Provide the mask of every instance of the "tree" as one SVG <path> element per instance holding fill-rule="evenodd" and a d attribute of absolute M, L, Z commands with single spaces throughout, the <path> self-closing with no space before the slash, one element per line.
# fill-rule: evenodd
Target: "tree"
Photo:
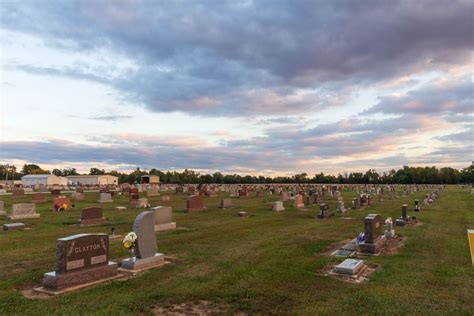
<path fill-rule="evenodd" d="M 38 165 L 34 164 L 24 164 L 24 165 L 21 172 L 22 175 L 26 175 L 33 174 L 33 170 L 36 170 L 41 169 Z"/>
<path fill-rule="evenodd" d="M 104 169 L 92 168 L 91 167 L 89 175 L 103 175 L 105 174 L 105 170 Z"/>
<path fill-rule="evenodd" d="M 56 175 L 57 176 L 63 176 L 63 174 L 62 170 L 56 168 L 52 170 L 52 174 Z"/>

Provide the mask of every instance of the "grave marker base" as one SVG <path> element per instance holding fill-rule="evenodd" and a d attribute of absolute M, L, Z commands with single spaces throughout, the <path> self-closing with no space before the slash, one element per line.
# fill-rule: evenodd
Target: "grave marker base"
<path fill-rule="evenodd" d="M 163 231 L 176 229 L 176 224 L 175 222 L 171 222 L 171 223 L 162 224 L 158 225 L 155 225 L 154 228 L 155 232 L 158 232 Z"/>
<path fill-rule="evenodd" d="M 50 272 L 44 274 L 42 292 L 56 292 L 66 290 L 69 288 L 75 288 L 78 286 L 82 287 L 89 284 L 103 281 L 104 279 L 108 279 L 118 277 L 118 264 L 115 262 L 110 262 L 106 265 L 103 265 L 74 272 L 74 271 L 66 273 L 58 274 L 54 271 Z"/>
<path fill-rule="evenodd" d="M 121 267 L 119 271 L 126 273 L 135 275 L 136 274 L 146 271 L 150 269 L 159 267 L 167 263 L 164 255 L 160 253 L 156 253 L 154 257 L 147 258 L 143 259 L 137 259 L 136 257 L 124 259 L 123 258 Z"/>

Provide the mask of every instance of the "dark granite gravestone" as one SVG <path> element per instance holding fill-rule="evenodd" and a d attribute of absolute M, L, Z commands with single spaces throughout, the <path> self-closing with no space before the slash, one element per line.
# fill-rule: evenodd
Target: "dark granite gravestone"
<path fill-rule="evenodd" d="M 133 224 L 133 230 L 137 236 L 137 246 L 135 250 L 135 257 L 129 258 L 122 260 L 122 268 L 126 270 L 138 272 L 138 270 L 143 270 L 159 266 L 164 263 L 164 255 L 157 252 L 156 237 L 154 228 L 155 224 L 155 211 L 144 211 L 137 216 Z"/>
<path fill-rule="evenodd" d="M 52 189 L 51 191 L 51 195 L 54 197 L 56 197 L 60 195 L 61 191 L 58 189 Z"/>
<path fill-rule="evenodd" d="M 191 212 L 204 211 L 208 209 L 204 206 L 204 201 L 202 196 L 198 195 L 192 195 L 194 196 L 189 196 L 187 200 L 187 206 L 186 210 L 187 212 Z"/>
<path fill-rule="evenodd" d="M 414 202 L 415 204 L 414 212 L 415 210 L 415 212 L 419 212 L 420 210 L 419 204 L 419 200 L 417 198 Z"/>
<path fill-rule="evenodd" d="M 44 274 L 43 281 L 43 288 L 36 289 L 37 291 L 51 293 L 73 287 L 103 280 L 107 280 L 112 278 L 117 277 L 117 263 L 109 262 L 109 237 L 105 234 L 79 234 L 57 240 L 56 259 L 56 267 L 55 271 Z"/>
<path fill-rule="evenodd" d="M 403 204 L 402 207 L 402 214 L 400 218 L 396 219 L 395 224 L 398 226 L 404 226 L 410 222 L 411 220 L 411 219 L 408 215 L 408 206 L 407 204 Z"/>
<path fill-rule="evenodd" d="M 360 251 L 363 253 L 375 254 L 379 252 L 381 246 L 385 243 L 386 239 L 382 234 L 382 229 L 381 216 L 377 214 L 369 214 L 364 218 L 365 235 L 365 239 L 364 243 L 359 244 Z"/>
<path fill-rule="evenodd" d="M 318 216 L 317 214 L 317 218 L 328 218 L 334 216 L 334 213 L 329 212 L 329 208 L 328 204 L 324 203 L 323 203 L 321 204 L 320 205 L 320 210 Z"/>
<path fill-rule="evenodd" d="M 92 207 L 88 208 L 86 208 L 82 209 L 81 214 L 81 219 L 77 221 L 79 225 L 86 225 L 101 224 L 105 222 L 105 219 L 102 214 L 102 208 Z"/>
<path fill-rule="evenodd" d="M 37 193 L 33 193 L 32 196 L 32 203 L 43 203 L 47 202 L 47 198 L 44 193 L 39 192 Z"/>

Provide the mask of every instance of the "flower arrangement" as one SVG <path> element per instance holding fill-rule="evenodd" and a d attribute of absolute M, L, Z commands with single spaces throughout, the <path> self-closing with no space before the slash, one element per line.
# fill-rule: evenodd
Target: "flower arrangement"
<path fill-rule="evenodd" d="M 123 247 L 128 250 L 129 250 L 130 256 L 131 259 L 133 256 L 134 248 L 136 247 L 137 243 L 137 238 L 138 238 L 135 232 L 129 232 L 124 238 L 122 242 Z"/>
<path fill-rule="evenodd" d="M 65 211 L 68 209 L 68 204 L 66 203 L 61 204 L 63 205 L 57 204 L 56 205 L 55 203 L 54 208 L 56 212 Z"/>

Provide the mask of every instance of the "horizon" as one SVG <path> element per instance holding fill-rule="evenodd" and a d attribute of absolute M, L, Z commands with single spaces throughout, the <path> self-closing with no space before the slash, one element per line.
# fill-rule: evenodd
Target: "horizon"
<path fill-rule="evenodd" d="M 472 3 L 468 1 L 380 2 L 281 1 L 177 2 L 156 3 L 147 1 L 97 2 L 74 1 L 63 3 L 28 1 L 4 1 L 0 14 L 0 101 L 0 162 L 18 166 L 33 163 L 51 171 L 55 168 L 76 168 L 79 173 L 87 173 L 91 167 L 128 173 L 139 167 L 143 170 L 180 171 L 187 169 L 198 172 L 281 177 L 304 173 L 334 175 L 373 169 L 380 173 L 406 166 L 464 169 L 474 161 L 473 40 Z"/>

